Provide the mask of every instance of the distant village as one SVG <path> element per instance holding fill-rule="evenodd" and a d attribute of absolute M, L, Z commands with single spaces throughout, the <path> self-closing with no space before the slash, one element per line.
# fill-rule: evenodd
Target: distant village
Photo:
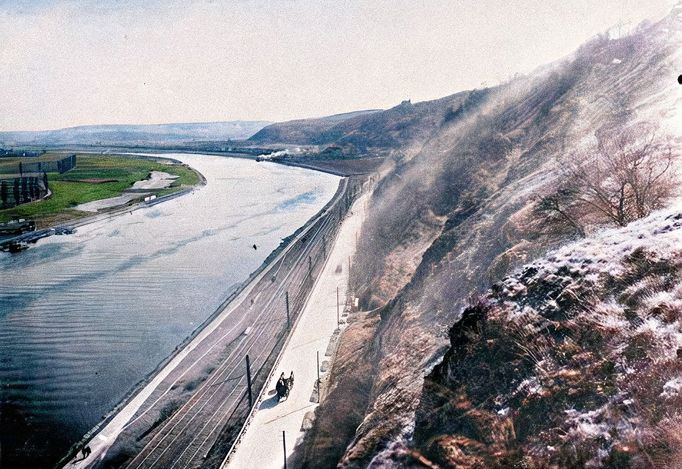
<path fill-rule="evenodd" d="M 25 150 L 8 149 L 0 148 L 0 157 L 6 157 L 10 158 L 21 157 L 37 157 L 47 152 L 44 149 L 40 152 Z"/>

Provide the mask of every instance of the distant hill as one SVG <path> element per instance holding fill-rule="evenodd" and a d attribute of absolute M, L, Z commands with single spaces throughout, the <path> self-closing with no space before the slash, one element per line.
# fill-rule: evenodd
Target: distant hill
<path fill-rule="evenodd" d="M 356 150 L 359 156 L 367 156 L 377 152 L 382 153 L 399 148 L 404 149 L 414 145 L 419 146 L 425 142 L 433 132 L 449 119 L 453 112 L 465 103 L 469 93 L 459 93 L 436 100 L 421 102 L 414 104 L 407 100 L 390 109 L 363 111 L 313 119 L 305 119 L 273 124 L 262 129 L 248 140 L 249 143 L 261 145 L 269 144 L 332 145 Z"/>
<path fill-rule="evenodd" d="M 225 122 L 189 123 L 146 125 L 93 125 L 72 127 L 57 130 L 41 131 L 0 132 L 0 147 L 24 145 L 57 145 L 72 144 L 95 145 L 128 145 L 166 143 L 177 143 L 203 141 L 238 140 L 243 140 L 248 138 L 270 123 L 266 121 L 229 121 Z"/>
<path fill-rule="evenodd" d="M 314 145 L 324 143 L 334 139 L 330 136 L 335 132 L 331 131 L 338 125 L 346 121 L 364 117 L 382 111 L 378 110 L 364 110 L 316 118 L 300 119 L 272 124 L 264 128 L 259 131 L 249 139 L 249 143 L 260 144 L 287 144 Z"/>

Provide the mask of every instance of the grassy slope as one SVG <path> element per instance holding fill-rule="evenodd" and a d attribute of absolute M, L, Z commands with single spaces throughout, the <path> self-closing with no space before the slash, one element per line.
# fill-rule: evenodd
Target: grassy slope
<path fill-rule="evenodd" d="M 679 283 L 682 277 L 682 214 L 676 209 L 659 212 L 626 228 L 607 230 L 563 248 L 507 277 L 477 303 L 464 311 L 463 318 L 450 331 L 451 346 L 442 363 L 427 377 L 417 416 L 414 439 L 417 449 L 439 467 L 612 467 L 682 467 L 682 445 L 680 440 L 682 392 L 682 290 Z"/>
<path fill-rule="evenodd" d="M 136 181 L 146 179 L 152 170 L 162 171 L 179 176 L 172 188 L 157 192 L 162 195 L 178 191 L 183 187 L 195 185 L 200 181 L 200 175 L 190 168 L 180 164 L 169 165 L 152 160 L 112 156 L 78 155 L 77 167 L 65 174 L 48 173 L 50 191 L 54 192 L 51 198 L 22 205 L 10 209 L 0 210 L 0 222 L 16 218 L 35 218 L 40 226 L 46 226 L 58 222 L 81 217 L 88 214 L 73 209 L 77 204 L 118 196 Z M 78 182 L 80 179 L 116 179 L 116 182 L 94 183 Z"/>

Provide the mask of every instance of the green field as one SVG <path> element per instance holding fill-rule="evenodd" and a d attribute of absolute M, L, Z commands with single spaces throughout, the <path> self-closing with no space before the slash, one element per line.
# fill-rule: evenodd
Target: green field
<path fill-rule="evenodd" d="M 135 182 L 147 178 L 151 171 L 156 170 L 179 176 L 170 188 L 150 192 L 164 195 L 178 191 L 185 187 L 194 186 L 200 182 L 200 177 L 197 172 L 182 164 L 166 164 L 150 159 L 143 159 L 120 156 L 86 155 L 77 154 L 77 167 L 63 174 L 48 173 L 49 188 L 52 192 L 52 198 L 20 205 L 9 209 L 0 210 L 0 222 L 18 218 L 27 218 L 34 219 L 39 227 L 43 227 L 88 215 L 87 213 L 72 209 L 79 204 L 118 196 Z M 87 179 L 112 179 L 116 182 L 82 182 Z"/>

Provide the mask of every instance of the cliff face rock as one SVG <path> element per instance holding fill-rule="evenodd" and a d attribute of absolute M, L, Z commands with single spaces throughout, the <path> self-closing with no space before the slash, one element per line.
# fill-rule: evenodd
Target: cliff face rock
<path fill-rule="evenodd" d="M 606 231 L 591 239 L 561 249 L 494 285 L 489 293 L 463 312 L 462 318 L 449 330 L 450 348 L 443 359 L 427 377 L 416 418 L 413 444 L 428 461 L 444 467 L 677 467 L 682 463 L 682 309 L 682 212 L 660 213 L 625 229 Z"/>
<path fill-rule="evenodd" d="M 524 431 L 501 421 L 494 436 L 479 441 L 472 432 L 466 444 L 450 439 L 434 446 L 420 446 L 426 453 L 415 453 L 411 445 L 417 408 L 422 400 L 423 376 L 435 366 L 451 343 L 447 331 L 472 299 L 512 270 L 566 241 L 562 238 L 550 238 L 539 232 L 527 215 L 535 197 L 550 190 L 557 177 L 561 159 L 589 143 L 602 125 L 627 125 L 646 119 L 660 124 L 663 130 L 681 132 L 674 125 L 681 98 L 675 79 L 679 72 L 682 37 L 681 9 L 655 25 L 642 25 L 633 35 L 616 39 L 597 37 L 567 59 L 493 89 L 466 92 L 446 113 L 414 157 L 398 159 L 375 188 L 368 217 L 362 231 L 352 275 L 364 310 L 380 309 L 375 314 L 378 321 L 371 337 L 371 355 L 353 357 L 357 364 L 334 376 L 338 383 L 350 383 L 358 379 L 356 371 L 371 363 L 375 372 L 369 380 L 362 421 L 351 439 L 339 443 L 345 452 L 340 465 L 350 467 L 391 464 L 398 458 L 434 457 L 440 451 L 475 455 L 484 465 L 498 449 L 513 458 L 516 450 L 508 450 L 506 441 Z M 490 305 L 482 304 L 476 314 L 488 318 Z M 501 341 L 494 352 L 510 360 Z M 525 362 L 518 363 L 520 373 L 524 371 Z M 352 340 L 347 332 L 341 340 Z M 335 405 L 332 399 L 322 407 Z"/>

